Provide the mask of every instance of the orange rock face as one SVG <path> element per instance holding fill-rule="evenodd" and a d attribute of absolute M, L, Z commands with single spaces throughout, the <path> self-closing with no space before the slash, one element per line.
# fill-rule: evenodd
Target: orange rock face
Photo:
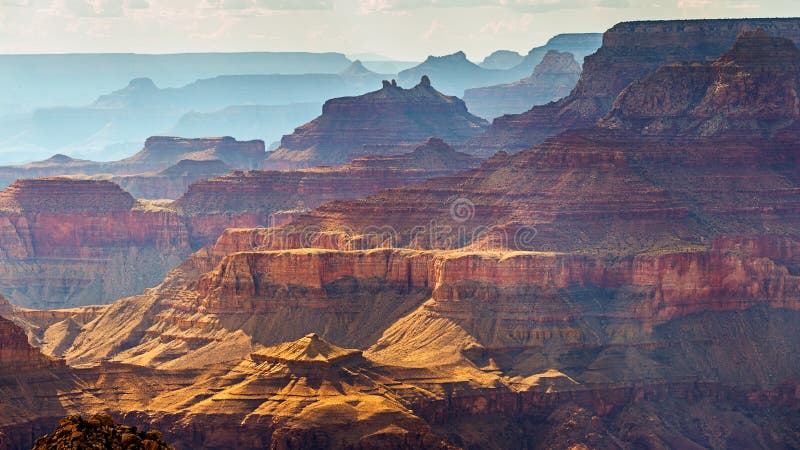
<path fill-rule="evenodd" d="M 0 368 L 3 372 L 24 371 L 64 367 L 63 361 L 54 359 L 43 355 L 37 350 L 30 346 L 28 339 L 24 331 L 12 322 L 4 318 L 0 318 Z"/>

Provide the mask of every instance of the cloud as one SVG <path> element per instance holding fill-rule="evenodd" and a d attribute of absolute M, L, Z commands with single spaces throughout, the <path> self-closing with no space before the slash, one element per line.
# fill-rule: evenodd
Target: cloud
<path fill-rule="evenodd" d="M 531 12 L 546 12 L 587 7 L 592 6 L 597 1 L 581 0 L 499 0 L 499 5 L 517 10 Z"/>
<path fill-rule="evenodd" d="M 268 11 L 291 10 L 295 11 L 306 10 L 331 10 L 333 7 L 333 0 L 206 0 L 204 6 L 208 8 L 224 10 L 264 10 Z"/>
<path fill-rule="evenodd" d="M 503 8 L 525 12 L 547 12 L 597 6 L 608 8 L 619 8 L 631 6 L 627 0 L 359 0 L 360 12 L 368 14 L 372 13 L 405 11 L 422 8 L 451 8 L 488 7 Z"/>
<path fill-rule="evenodd" d="M 434 37 L 435 34 L 442 28 L 441 24 L 438 20 L 434 19 L 430 24 L 426 31 L 423 34 L 424 39 L 429 40 Z"/>
<path fill-rule="evenodd" d="M 359 0 L 360 12 L 367 13 L 398 11 L 402 11 L 421 8 L 441 8 L 464 7 L 487 6 L 495 5 L 499 2 L 496 0 Z"/>
<path fill-rule="evenodd" d="M 614 9 L 621 8 L 627 8 L 631 6 L 629 0 L 601 0 L 597 3 L 597 7 Z"/>
<path fill-rule="evenodd" d="M 123 0 L 64 0 L 55 4 L 56 10 L 60 10 L 69 15 L 80 17 L 120 17 L 124 15 L 124 8 Z"/>
<path fill-rule="evenodd" d="M 150 2 L 147 0 L 127 0 L 125 6 L 126 8 L 131 9 L 148 9 L 150 6 Z"/>
<path fill-rule="evenodd" d="M 254 7 L 254 0 L 207 0 L 202 7 L 214 9 L 229 10 L 240 10 L 249 9 Z"/>
<path fill-rule="evenodd" d="M 504 35 L 516 33 L 524 33 L 530 31 L 534 21 L 534 15 L 525 13 L 516 18 L 508 20 L 497 20 L 491 21 L 482 26 L 480 29 L 481 34 Z"/>
<path fill-rule="evenodd" d="M 710 5 L 712 3 L 711 0 L 678 0 L 677 5 L 678 9 L 690 9 L 703 8 Z"/>
<path fill-rule="evenodd" d="M 27 7 L 32 5 L 32 0 L 0 0 L 0 7 Z"/>
<path fill-rule="evenodd" d="M 333 0 L 255 0 L 256 6 L 260 8 L 271 10 L 329 10 L 333 8 Z"/>

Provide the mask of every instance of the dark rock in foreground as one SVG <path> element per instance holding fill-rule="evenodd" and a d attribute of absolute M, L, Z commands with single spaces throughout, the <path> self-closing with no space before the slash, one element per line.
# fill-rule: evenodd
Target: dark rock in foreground
<path fill-rule="evenodd" d="M 110 415 L 104 414 L 98 414 L 86 420 L 78 416 L 69 416 L 61 420 L 57 429 L 52 433 L 37 440 L 32 450 L 91 449 L 104 449 L 115 450 L 119 449 L 140 450 L 165 450 L 173 449 L 162 440 L 162 434 L 157 431 L 139 432 L 137 428 L 124 425 L 115 425 Z"/>

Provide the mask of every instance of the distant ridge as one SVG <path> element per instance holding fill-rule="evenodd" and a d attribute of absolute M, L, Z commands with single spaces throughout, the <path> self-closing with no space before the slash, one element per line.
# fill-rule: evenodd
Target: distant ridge
<path fill-rule="evenodd" d="M 434 88 L 429 77 L 423 75 L 418 84 L 410 89 L 401 88 L 395 81 L 383 80 L 381 89 L 360 96 L 331 99 L 323 106 L 322 115 L 295 130 L 293 134 L 284 136 L 278 149 L 270 154 L 265 161 L 265 168 L 293 168 L 341 164 L 365 154 L 377 154 L 388 151 L 396 152 L 398 147 L 414 145 L 432 136 L 437 136 L 451 143 L 462 142 L 479 133 L 488 125 L 486 121 L 469 113 L 463 101 L 458 98 L 443 94 Z"/>

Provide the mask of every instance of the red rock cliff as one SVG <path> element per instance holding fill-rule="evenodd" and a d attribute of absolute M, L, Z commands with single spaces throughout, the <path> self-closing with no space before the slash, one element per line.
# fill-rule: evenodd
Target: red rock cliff
<path fill-rule="evenodd" d="M 187 230 L 179 216 L 174 211 L 146 208 L 112 182 L 51 178 L 18 181 L 0 193 L 0 256 L 6 262 L 0 272 L 3 289 L 12 301 L 21 306 L 51 308 L 105 302 L 156 284 L 167 270 L 190 252 Z"/>

